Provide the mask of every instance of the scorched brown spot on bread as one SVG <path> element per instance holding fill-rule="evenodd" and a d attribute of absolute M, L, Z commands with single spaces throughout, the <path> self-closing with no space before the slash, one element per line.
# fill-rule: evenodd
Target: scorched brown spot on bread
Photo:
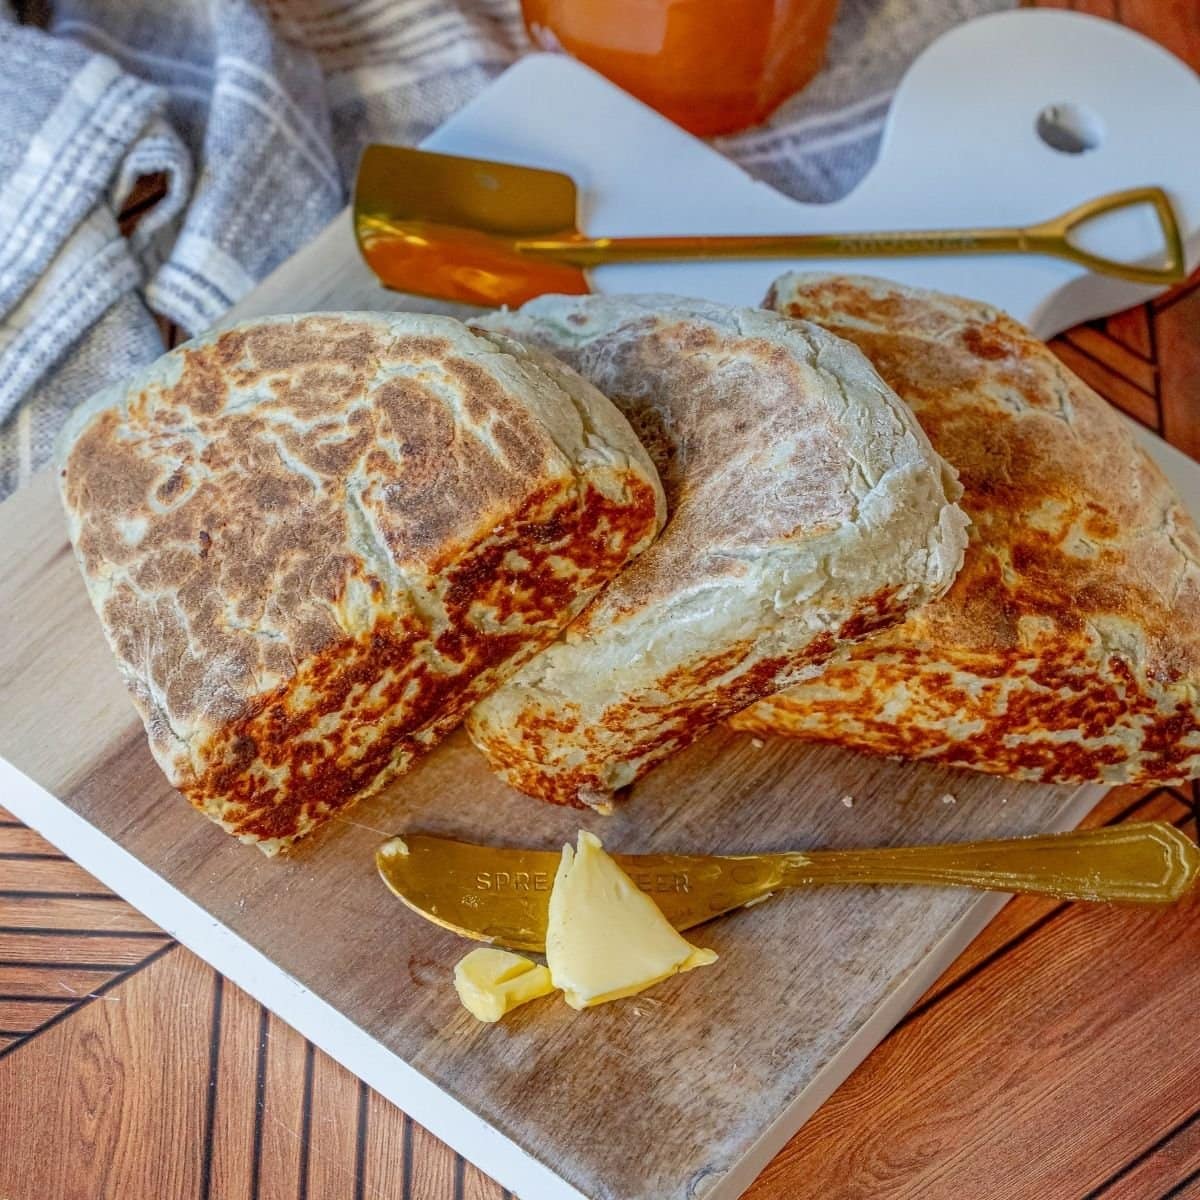
<path fill-rule="evenodd" d="M 604 805 L 612 794 L 725 717 L 789 681 L 813 674 L 844 643 L 895 621 L 949 584 L 965 542 L 956 484 L 906 411 L 853 348 L 814 328 L 758 312 L 672 297 L 543 297 L 515 313 L 490 316 L 481 323 L 560 356 L 613 399 L 641 437 L 663 479 L 670 517 L 660 539 L 616 578 L 555 644 L 471 712 L 470 734 L 508 783 L 557 803 Z"/>
<path fill-rule="evenodd" d="M 457 722 L 466 708 L 546 643 L 629 558 L 650 543 L 665 510 L 655 472 L 625 421 L 600 394 L 556 363 L 550 372 L 514 343 L 473 333 L 448 318 L 348 314 L 268 319 L 204 338 L 166 356 L 128 387 L 104 394 L 77 416 L 65 438 L 62 489 L 73 540 L 89 591 L 149 731 L 151 748 L 171 779 L 195 804 L 238 835 L 274 850 L 399 773 Z"/>
<path fill-rule="evenodd" d="M 1178 782 L 1200 772 L 1200 536 L 1160 472 L 1135 444 L 1121 419 L 1022 327 L 988 306 L 866 279 L 793 275 L 776 283 L 769 301 L 783 311 L 821 324 L 857 343 L 913 410 L 936 448 L 958 468 L 972 529 L 963 568 L 949 592 L 808 684 L 755 706 L 733 720 L 737 727 L 761 733 L 775 731 L 1040 780 L 1150 784 Z"/>

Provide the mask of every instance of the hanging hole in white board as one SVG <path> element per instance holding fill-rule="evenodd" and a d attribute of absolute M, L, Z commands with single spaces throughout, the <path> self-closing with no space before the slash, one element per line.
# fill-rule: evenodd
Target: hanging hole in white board
<path fill-rule="evenodd" d="M 1099 148 L 1104 138 L 1104 126 L 1098 115 L 1086 107 L 1068 102 L 1061 102 L 1046 106 L 1037 116 L 1036 131 L 1040 139 L 1051 148 L 1062 153 L 1080 154 Z"/>

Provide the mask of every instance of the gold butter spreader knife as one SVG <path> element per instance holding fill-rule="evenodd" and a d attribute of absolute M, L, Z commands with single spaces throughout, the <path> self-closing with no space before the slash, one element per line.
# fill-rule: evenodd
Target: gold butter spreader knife
<path fill-rule="evenodd" d="M 1178 900 L 1191 888 L 1200 869 L 1200 850 L 1186 835 L 1166 822 L 1146 822 L 1014 839 L 925 846 L 716 856 L 676 854 L 612 855 L 637 885 L 651 895 L 675 928 L 685 930 L 734 909 L 753 904 L 782 889 L 834 884 L 904 884 L 969 887 L 1003 892 L 1040 894 L 1063 899 L 1158 904 Z M 543 951 L 550 891 L 561 856 L 557 852 L 487 846 L 421 834 L 406 834 L 383 843 L 375 858 L 383 881 L 405 904 L 430 920 L 461 935 L 518 950 Z"/>

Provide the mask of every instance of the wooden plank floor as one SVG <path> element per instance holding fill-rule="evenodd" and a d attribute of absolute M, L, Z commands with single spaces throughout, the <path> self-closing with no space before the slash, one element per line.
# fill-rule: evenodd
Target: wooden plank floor
<path fill-rule="evenodd" d="M 0 809 L 0 1197 L 4 1200 L 295 1200 L 498 1200 L 508 1194 L 423 1131 L 419 1112 L 405 1116 Z M 1200 982 L 1200 897 L 1164 913 L 1021 899 L 1012 901 L 873 1054 L 775 1159 L 747 1194 L 750 1200 L 901 1200 L 1200 1200 L 1200 1038 L 1194 1008 Z M 1200 273 L 1156 302 L 1073 330 L 1054 343 L 1065 362 L 1128 413 L 1200 460 Z M 1157 39 L 1200 69 L 1200 5 L 1194 0 L 1078 0 L 1072 7 L 1123 22 Z M 1120 789 L 1105 798 L 1091 824 L 1158 816 L 1195 832 L 1196 791 Z"/>

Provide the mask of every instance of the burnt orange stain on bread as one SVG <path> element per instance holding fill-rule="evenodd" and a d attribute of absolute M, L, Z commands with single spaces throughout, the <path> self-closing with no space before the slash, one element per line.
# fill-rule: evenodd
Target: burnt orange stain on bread
<path fill-rule="evenodd" d="M 766 302 L 782 312 L 821 324 L 858 345 L 916 415 L 937 450 L 958 469 L 972 526 L 963 568 L 950 590 L 896 627 L 861 645 L 817 679 L 756 705 L 732 720 L 735 727 L 758 733 L 775 732 L 1049 782 L 1176 783 L 1200 773 L 1200 541 L 1195 526 L 1161 473 L 1135 443 L 1123 420 L 1022 326 L 986 305 L 861 278 L 792 276 L 777 282 Z"/>
<path fill-rule="evenodd" d="M 587 463 L 578 404 L 608 404 L 594 392 L 570 398 L 518 349 L 481 338 L 450 319 L 375 315 L 314 315 L 255 323 L 202 339 L 168 355 L 125 392 L 112 395 L 79 418 L 64 456 L 61 485 L 77 558 L 159 761 L 189 800 L 232 832 L 273 851 L 397 775 L 448 731 L 471 704 L 550 640 L 593 592 L 654 537 L 663 507 L 653 470 L 615 411 L 615 444 Z"/>

